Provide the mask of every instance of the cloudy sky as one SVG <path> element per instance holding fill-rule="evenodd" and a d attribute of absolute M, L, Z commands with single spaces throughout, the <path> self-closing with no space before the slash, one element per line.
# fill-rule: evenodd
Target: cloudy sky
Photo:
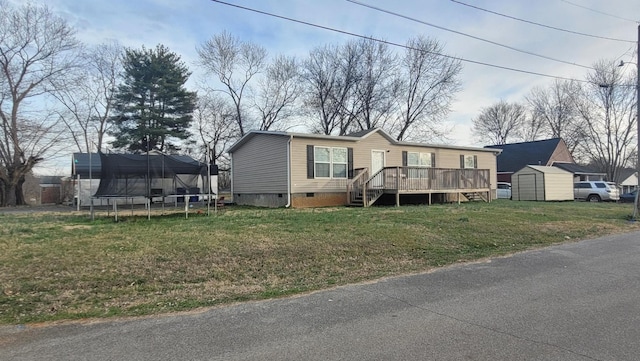
<path fill-rule="evenodd" d="M 620 60 L 636 62 L 636 46 L 640 16 L 640 0 L 547 0 L 525 1 L 503 0 L 353 0 L 225 0 L 232 4 L 348 32 L 403 44 L 411 37 L 425 35 L 441 41 L 447 53 L 463 59 L 462 89 L 453 104 L 449 119 L 454 131 L 449 136 L 456 145 L 480 146 L 470 134 L 471 120 L 483 108 L 500 100 L 521 101 L 533 87 L 550 85 L 554 78 L 530 73 L 583 80 L 593 62 L 603 59 Z M 311 48 L 330 43 L 341 43 L 350 40 L 352 36 L 293 22 L 208 0 L 112 0 L 108 1 L 86 0 L 39 0 L 76 27 L 79 39 L 88 44 L 100 43 L 114 38 L 127 47 L 153 47 L 160 42 L 181 55 L 194 72 L 193 77 L 201 76 L 196 69 L 196 47 L 213 36 L 225 30 L 243 39 L 264 46 L 272 57 L 278 54 L 306 56 Z M 513 18 L 546 25 L 568 31 L 556 30 L 518 20 Z M 567 31 L 594 35 L 590 36 L 574 34 Z M 497 15 L 492 12 L 508 15 L 512 18 Z M 513 68 L 520 71 L 508 70 L 499 67 Z M 9 0 L 17 4 L 21 0 Z M 635 71 L 631 65 L 627 71 Z"/>

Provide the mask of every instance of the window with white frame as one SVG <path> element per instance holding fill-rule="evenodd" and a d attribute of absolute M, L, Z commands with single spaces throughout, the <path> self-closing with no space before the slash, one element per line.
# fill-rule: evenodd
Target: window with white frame
<path fill-rule="evenodd" d="M 407 166 L 428 167 L 433 167 L 433 158 L 432 153 L 407 152 Z"/>
<path fill-rule="evenodd" d="M 348 163 L 347 148 L 332 148 L 332 178 L 347 178 L 347 169 Z"/>
<path fill-rule="evenodd" d="M 329 147 L 322 147 L 316 146 L 314 149 L 314 162 L 315 178 L 347 178 L 348 156 L 347 148 Z"/>
<path fill-rule="evenodd" d="M 420 169 L 423 168 L 429 168 L 434 166 L 434 162 L 435 154 L 433 153 L 407 152 L 406 159 L 406 165 L 410 167 L 418 167 L 416 168 L 409 168 L 406 172 L 406 176 L 409 178 L 428 178 L 428 169 Z"/>
<path fill-rule="evenodd" d="M 464 169 L 471 169 L 476 168 L 476 161 L 477 157 L 473 155 L 464 155 L 460 157 L 463 159 L 462 165 Z"/>

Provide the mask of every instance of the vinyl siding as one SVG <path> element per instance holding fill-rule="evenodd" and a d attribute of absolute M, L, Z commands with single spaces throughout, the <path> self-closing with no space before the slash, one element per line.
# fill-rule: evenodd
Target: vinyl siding
<path fill-rule="evenodd" d="M 574 160 L 571 154 L 564 141 L 560 141 L 557 147 L 549 159 L 547 166 L 551 166 L 555 162 L 564 162 L 573 163 Z"/>
<path fill-rule="evenodd" d="M 365 156 L 361 149 L 356 149 L 357 142 L 340 140 L 322 139 L 316 139 L 301 137 L 294 137 L 292 143 L 292 156 L 291 158 L 292 170 L 291 174 L 292 178 L 292 193 L 323 192 L 336 192 L 334 191 L 346 192 L 346 187 L 349 179 L 307 179 L 307 154 L 306 149 L 307 145 L 331 147 L 353 148 L 354 168 L 361 168 L 365 161 L 370 162 L 371 155 Z"/>
<path fill-rule="evenodd" d="M 629 186 L 634 187 L 638 185 L 638 179 L 636 175 L 637 174 L 632 174 L 632 175 L 625 179 L 619 184 L 622 186 Z"/>
<path fill-rule="evenodd" d="M 354 169 L 363 168 L 371 169 L 371 158 L 372 150 L 380 150 L 385 151 L 385 167 L 402 166 L 402 151 L 414 152 L 435 153 L 436 168 L 451 168 L 456 169 L 460 168 L 460 155 L 477 155 L 478 169 L 489 169 L 491 188 L 495 190 L 497 181 L 496 176 L 497 166 L 495 153 L 469 150 L 446 149 L 434 147 L 407 145 L 393 145 L 382 135 L 377 132 L 357 141 L 306 138 L 308 137 L 294 137 L 292 141 L 292 193 L 346 191 L 347 179 L 307 179 L 307 170 L 306 145 L 353 148 Z"/>
<path fill-rule="evenodd" d="M 290 137 L 279 135 L 261 134 L 251 138 L 246 144 L 236 150 L 232 154 L 232 169 L 233 193 L 287 193 L 287 144 Z"/>
<path fill-rule="evenodd" d="M 545 200 L 550 201 L 573 200 L 573 175 L 567 172 L 566 174 L 562 174 L 550 173 L 545 175 Z"/>

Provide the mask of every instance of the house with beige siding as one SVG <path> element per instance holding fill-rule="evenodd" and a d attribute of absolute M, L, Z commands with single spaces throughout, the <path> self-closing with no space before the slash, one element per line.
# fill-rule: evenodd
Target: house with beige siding
<path fill-rule="evenodd" d="M 618 173 L 618 185 L 622 188 L 621 193 L 626 193 L 631 192 L 637 188 L 638 184 L 638 173 L 636 169 L 630 168 L 623 168 Z"/>
<path fill-rule="evenodd" d="M 342 205 L 367 206 L 385 202 L 398 205 L 408 203 L 457 202 L 471 200 L 491 201 L 496 195 L 497 172 L 496 159 L 501 150 L 495 149 L 426 144 L 397 141 L 380 129 L 374 129 L 345 136 L 337 136 L 267 131 L 252 131 L 243 137 L 230 148 L 233 201 L 237 204 L 271 207 L 308 207 Z"/>

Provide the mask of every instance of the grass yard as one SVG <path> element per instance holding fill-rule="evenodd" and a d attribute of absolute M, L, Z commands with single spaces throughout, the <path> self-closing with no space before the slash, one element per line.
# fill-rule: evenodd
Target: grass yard
<path fill-rule="evenodd" d="M 491 203 L 479 203 L 396 207 L 291 209 L 262 209 L 231 207 L 219 214 L 210 216 L 193 211 L 186 220 L 183 213 L 155 215 L 148 221 L 146 215 L 131 216 L 122 211 L 118 224 L 102 213 L 92 222 L 86 213 L 0 214 L 0 324 L 18 324 L 70 319 L 157 314 L 247 300 L 272 298 L 389 276 L 428 270 L 436 267 L 608 234 L 640 230 L 640 224 L 627 221 L 634 205 L 619 204 L 515 202 L 499 200 Z"/>

